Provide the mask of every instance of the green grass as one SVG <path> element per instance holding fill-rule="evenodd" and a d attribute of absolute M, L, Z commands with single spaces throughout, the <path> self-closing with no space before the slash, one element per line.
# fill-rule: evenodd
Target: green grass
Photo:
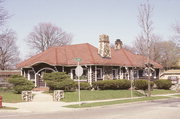
<path fill-rule="evenodd" d="M 164 94 L 168 94 L 177 93 L 176 91 L 171 90 L 157 89 L 153 89 L 155 90 L 151 91 L 151 94 L 154 95 Z"/>
<path fill-rule="evenodd" d="M 100 91 L 98 90 L 94 91 L 82 90 L 81 93 L 81 101 L 99 100 L 111 99 L 120 98 L 127 98 L 131 96 L 131 91 L 129 90 L 100 90 Z M 77 102 L 78 100 L 78 92 L 65 92 L 65 98 L 61 100 L 63 101 L 66 102 Z M 135 97 L 137 97 L 144 96 L 136 91 L 133 91 L 133 96 Z"/>
<path fill-rule="evenodd" d="M 176 97 L 180 97 L 180 95 L 172 95 Z"/>
<path fill-rule="evenodd" d="M 114 101 L 103 102 L 89 103 L 81 104 L 81 106 L 78 105 L 80 104 L 72 105 L 65 106 L 63 107 L 74 108 L 81 108 L 90 107 L 103 106 L 108 105 L 119 104 L 128 103 L 135 102 L 146 101 L 150 101 L 154 100 L 163 99 L 169 98 L 170 97 L 162 96 L 158 96 L 156 97 L 146 97 L 135 99 L 120 100 Z"/>
<path fill-rule="evenodd" d="M 16 94 L 10 91 L 0 91 L 0 96 L 4 97 L 3 98 L 3 102 L 9 103 L 13 103 L 22 102 L 21 95 L 22 94 Z"/>
<path fill-rule="evenodd" d="M 19 108 L 11 107 L 2 106 L 4 107 L 0 108 L 0 110 L 15 110 Z"/>

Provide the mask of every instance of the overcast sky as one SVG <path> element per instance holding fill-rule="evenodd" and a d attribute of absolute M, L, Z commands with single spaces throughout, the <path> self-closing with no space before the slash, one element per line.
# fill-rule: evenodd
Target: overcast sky
<path fill-rule="evenodd" d="M 7 23 L 8 27 L 13 29 L 17 34 L 18 42 L 18 46 L 21 53 L 21 57 L 24 59 L 30 50 L 28 46 L 26 45 L 25 40 L 27 36 L 33 29 L 38 23 L 47 22 L 51 23 L 60 27 L 64 30 L 73 34 L 73 40 L 72 44 L 89 43 L 97 47 L 100 34 L 105 34 L 109 35 L 111 43 L 115 43 L 115 39 L 121 39 L 124 44 L 131 45 L 140 31 L 137 20 L 138 10 L 139 5 L 146 0 L 6 0 L 4 3 L 4 7 L 12 16 Z M 155 33 L 161 36 L 164 40 L 168 40 L 173 34 L 172 25 L 180 22 L 180 0 L 149 0 L 154 9 L 153 14 L 152 21 L 153 19 L 154 33 Z"/>

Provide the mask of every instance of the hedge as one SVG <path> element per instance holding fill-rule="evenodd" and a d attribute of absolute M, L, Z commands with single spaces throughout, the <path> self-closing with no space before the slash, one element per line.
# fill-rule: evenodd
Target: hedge
<path fill-rule="evenodd" d="M 169 80 L 165 80 L 162 79 L 155 81 L 155 83 L 158 89 L 170 89 L 171 85 L 172 87 L 172 82 Z"/>
<path fill-rule="evenodd" d="M 95 82 L 93 83 L 93 87 L 96 89 L 105 90 L 114 89 L 112 90 L 123 89 L 129 89 L 131 86 L 131 82 L 128 80 L 125 79 L 121 80 L 106 80 Z"/>
<path fill-rule="evenodd" d="M 80 82 L 80 89 L 83 90 L 90 90 L 91 88 L 90 84 L 87 82 Z M 78 84 L 77 82 L 77 86 L 78 88 Z"/>
<path fill-rule="evenodd" d="M 135 88 L 139 90 L 147 90 L 148 88 L 148 80 L 144 80 L 142 79 L 140 80 L 135 80 L 134 83 Z M 154 84 L 155 83 L 151 81 L 150 83 L 151 87 L 152 88 Z"/>

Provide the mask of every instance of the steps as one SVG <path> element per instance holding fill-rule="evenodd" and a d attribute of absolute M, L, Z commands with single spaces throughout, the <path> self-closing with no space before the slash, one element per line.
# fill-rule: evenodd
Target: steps
<path fill-rule="evenodd" d="M 36 87 L 38 88 L 33 88 L 32 91 L 39 91 L 44 92 L 49 91 L 49 87 Z"/>

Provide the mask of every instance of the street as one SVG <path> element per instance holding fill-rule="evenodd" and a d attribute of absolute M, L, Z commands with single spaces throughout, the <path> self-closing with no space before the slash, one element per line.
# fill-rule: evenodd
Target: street
<path fill-rule="evenodd" d="M 4 112 L 0 112 L 0 119 L 180 119 L 180 98 L 176 98 L 174 99 L 170 99 L 158 101 L 154 101 L 148 102 L 139 103 L 127 104 L 115 105 L 100 107 L 92 108 L 80 109 L 76 109 L 67 111 L 63 111 L 51 113 L 16 113 Z"/>

